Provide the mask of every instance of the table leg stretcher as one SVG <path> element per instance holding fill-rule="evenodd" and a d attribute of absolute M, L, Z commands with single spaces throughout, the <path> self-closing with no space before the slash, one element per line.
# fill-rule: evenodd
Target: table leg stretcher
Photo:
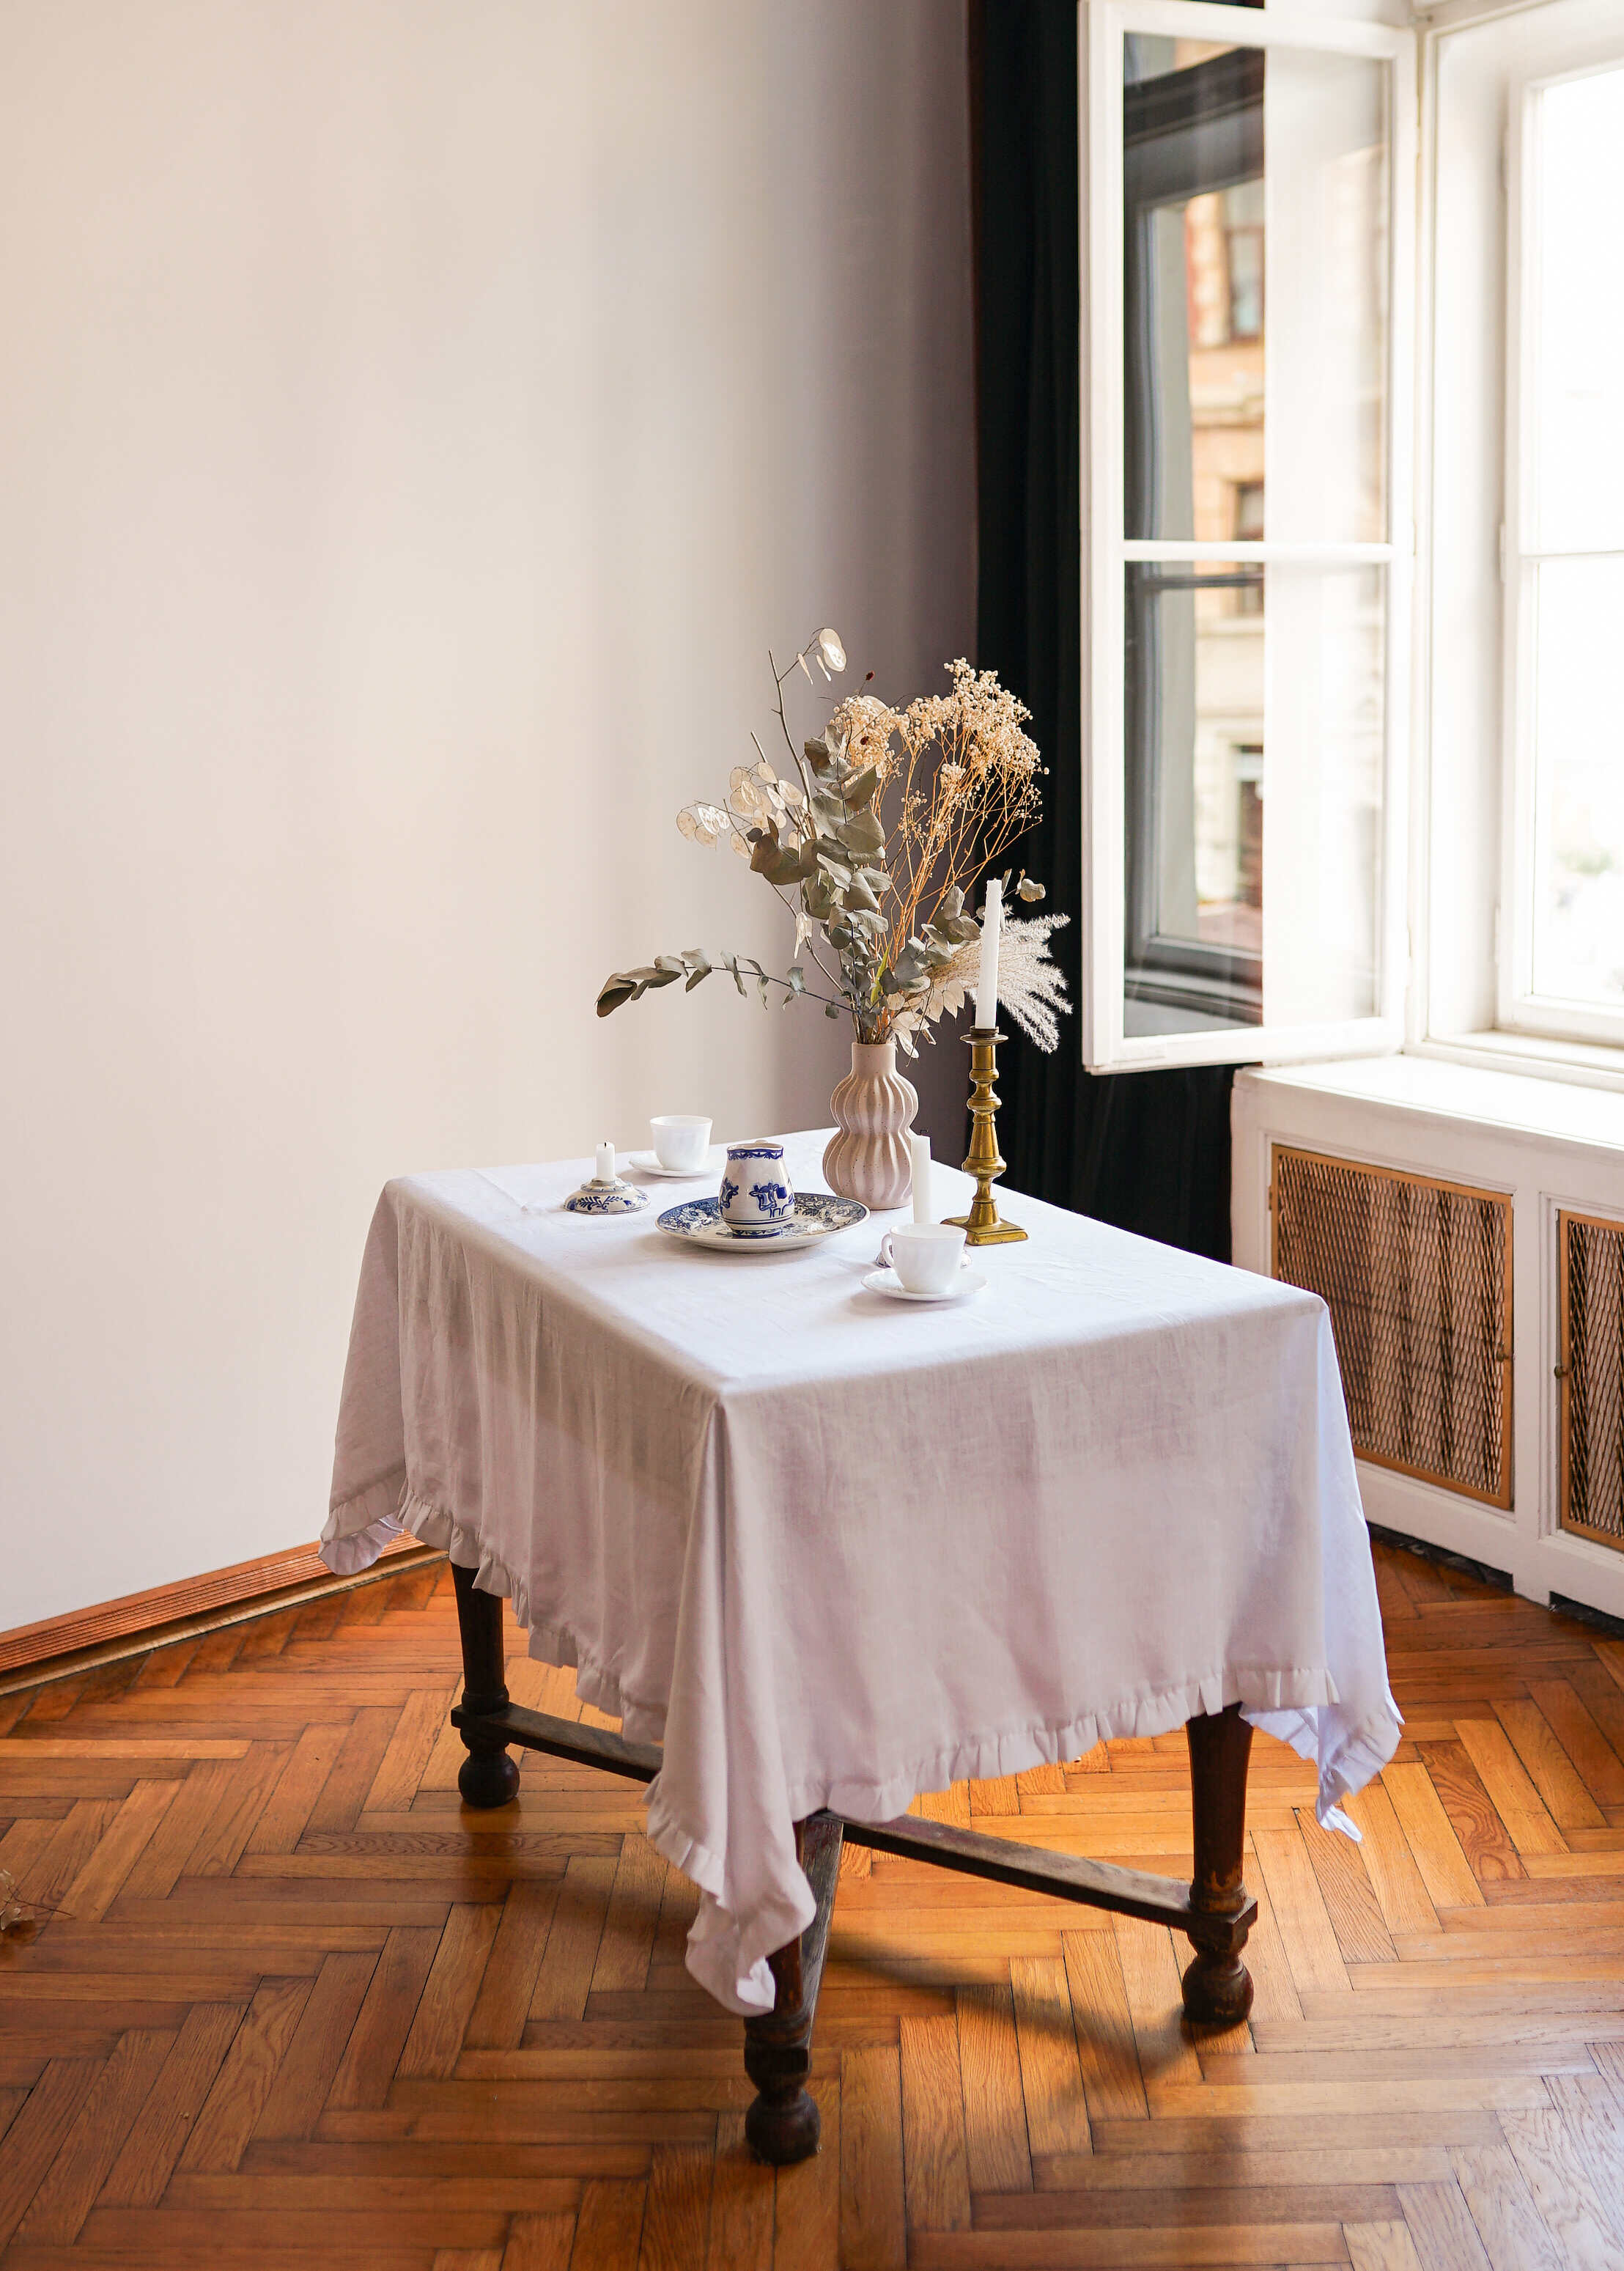
<path fill-rule="evenodd" d="M 1253 1731 L 1236 1706 L 1187 1723 L 1191 1775 L 1194 1876 L 1189 1883 L 916 1817 L 871 1824 L 820 1811 L 796 1825 L 797 1850 L 818 1907 L 803 1935 L 769 1957 L 776 1991 L 774 2010 L 745 2021 L 745 2065 L 759 2092 L 746 2115 L 746 2137 L 762 2160 L 784 2164 L 816 2151 L 819 2116 L 805 2087 L 818 1992 L 833 1910 L 841 1849 L 844 1842 L 1173 1927 L 1187 1935 L 1196 1950 L 1182 1982 L 1185 2014 L 1195 2028 L 1225 2028 L 1242 2022 L 1250 2008 L 1254 1986 L 1241 1955 L 1257 1911 L 1242 1874 L 1247 1769 Z M 454 1568 L 465 1690 L 451 1717 L 469 1753 L 459 1775 L 459 1791 L 468 1805 L 486 1809 L 515 1796 L 519 1777 L 509 1746 L 535 1750 L 648 1783 L 662 1768 L 661 1749 L 514 1704 L 505 1685 L 501 1598 L 475 1588 L 472 1570 Z"/>

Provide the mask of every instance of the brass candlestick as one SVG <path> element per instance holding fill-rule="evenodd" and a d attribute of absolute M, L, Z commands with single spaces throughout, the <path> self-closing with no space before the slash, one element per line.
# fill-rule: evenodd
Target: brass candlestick
<path fill-rule="evenodd" d="M 966 1038 L 971 1051 L 972 1091 L 971 1095 L 972 1132 L 969 1151 L 963 1163 L 964 1171 L 974 1176 L 978 1188 L 968 1215 L 946 1219 L 966 1230 L 968 1246 L 1024 1240 L 1028 1235 L 1022 1227 L 1000 1220 L 991 1187 L 1006 1165 L 997 1149 L 995 1121 L 999 1100 L 994 1090 L 997 1043 L 1005 1037 L 995 1028 L 974 1028 Z"/>

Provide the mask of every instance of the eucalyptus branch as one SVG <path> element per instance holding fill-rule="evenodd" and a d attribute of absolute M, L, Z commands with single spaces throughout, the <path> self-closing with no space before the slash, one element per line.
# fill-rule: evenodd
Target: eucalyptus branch
<path fill-rule="evenodd" d="M 845 991 L 841 980 L 830 971 L 819 954 L 813 939 L 809 933 L 805 943 L 814 963 L 826 979 L 842 992 Z M 794 914 L 797 911 L 781 886 L 774 884 L 773 888 L 788 912 Z"/>
<path fill-rule="evenodd" d="M 652 964 L 612 974 L 598 993 L 596 1014 L 604 1017 L 625 1003 L 686 977 L 685 993 L 719 970 L 733 977 L 740 994 L 746 993 L 745 974 L 758 985 L 764 1001 L 768 986 L 779 986 L 790 997 L 804 997 L 819 1001 L 836 1012 L 847 1005 L 807 988 L 798 964 L 792 964 L 789 977 L 781 978 L 765 971 L 754 958 L 728 953 L 714 962 L 701 949 L 691 949 L 678 956 L 657 956 Z"/>
<path fill-rule="evenodd" d="M 790 979 L 762 972 L 756 967 L 752 972 L 760 983 L 780 987 L 790 996 L 818 1001 L 838 1011 L 848 1007 L 848 1002 L 816 992 L 803 983 L 797 985 Z"/>

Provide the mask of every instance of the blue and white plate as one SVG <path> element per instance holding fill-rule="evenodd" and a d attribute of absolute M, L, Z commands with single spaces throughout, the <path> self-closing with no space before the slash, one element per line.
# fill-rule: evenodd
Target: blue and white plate
<path fill-rule="evenodd" d="M 737 1253 L 776 1253 L 812 1245 L 867 1219 L 868 1210 L 859 1203 L 826 1193 L 797 1191 L 794 1212 L 773 1235 L 737 1232 L 721 1218 L 721 1202 L 716 1195 L 671 1207 L 658 1217 L 658 1228 L 689 1246 Z"/>

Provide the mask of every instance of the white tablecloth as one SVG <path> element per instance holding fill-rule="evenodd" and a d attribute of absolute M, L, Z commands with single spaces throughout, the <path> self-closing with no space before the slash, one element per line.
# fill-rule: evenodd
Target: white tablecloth
<path fill-rule="evenodd" d="M 399 1520 L 513 1602 L 536 1658 L 576 1667 L 578 1694 L 666 1752 L 648 1798 L 649 1837 L 702 1891 L 688 1968 L 730 2009 L 771 2007 L 767 1954 L 803 1930 L 813 1912 L 791 1825 L 823 1806 L 870 1821 L 900 1814 L 917 1791 L 1079 1756 L 1104 1736 L 1158 1734 L 1233 1702 L 1318 1764 L 1322 1819 L 1389 1759 L 1399 1737 L 1328 1316 L 1318 1299 L 1006 1193 L 1030 1242 L 976 1252 L 988 1289 L 955 1307 L 898 1304 L 863 1290 L 885 1216 L 798 1254 L 736 1257 L 681 1249 L 655 1226 L 657 1211 L 702 1187 L 657 1183 L 646 1213 L 611 1218 L 568 1215 L 560 1203 L 588 1169 L 578 1162 L 411 1177 L 385 1188 L 366 1248 L 344 1389 L 324 1559 L 344 1571 L 365 1566 Z M 819 1133 L 786 1139 L 797 1183 L 820 1188 Z M 940 1210 L 962 1211 L 968 1179 L 937 1169 Z"/>

